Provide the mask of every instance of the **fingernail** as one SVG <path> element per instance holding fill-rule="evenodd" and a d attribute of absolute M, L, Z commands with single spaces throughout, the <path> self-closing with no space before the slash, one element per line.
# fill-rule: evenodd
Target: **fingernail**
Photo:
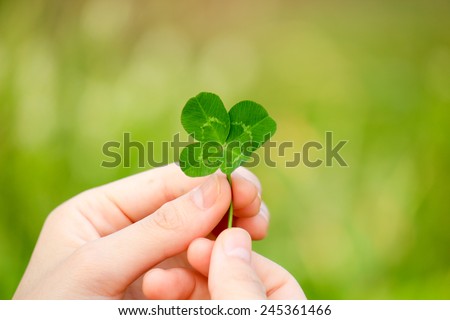
<path fill-rule="evenodd" d="M 251 239 L 247 232 L 240 229 L 235 228 L 230 231 L 225 231 L 229 233 L 225 237 L 223 246 L 226 255 L 230 257 L 235 257 L 243 260 L 248 263 L 250 263 L 251 257 Z"/>
<path fill-rule="evenodd" d="M 265 203 L 263 202 L 261 202 L 260 211 L 259 210 L 259 215 L 262 217 L 268 222 L 270 218 L 270 215 L 267 207 Z"/>
<path fill-rule="evenodd" d="M 220 192 L 220 186 L 217 175 L 214 174 L 210 177 L 199 187 L 193 192 L 192 197 L 194 204 L 198 207 L 202 209 L 207 209 L 211 207 L 215 203 Z"/>

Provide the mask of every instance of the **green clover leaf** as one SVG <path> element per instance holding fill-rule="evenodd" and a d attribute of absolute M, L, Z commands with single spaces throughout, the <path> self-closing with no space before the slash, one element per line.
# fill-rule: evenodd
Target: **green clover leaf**
<path fill-rule="evenodd" d="M 195 139 L 199 141 L 216 141 L 221 143 L 225 142 L 228 136 L 230 128 L 230 119 L 222 101 L 217 95 L 210 93 L 203 92 L 192 98 L 189 99 L 182 111 L 181 120 L 183 126 L 188 133 Z"/>
<path fill-rule="evenodd" d="M 231 126 L 227 139 L 225 158 L 221 168 L 224 173 L 230 174 L 245 161 L 250 158 L 250 155 L 266 142 L 276 132 L 276 122 L 270 117 L 265 109 L 260 105 L 252 101 L 241 101 L 232 107 L 229 113 Z"/>
<path fill-rule="evenodd" d="M 184 173 L 191 177 L 198 177 L 210 175 L 219 169 L 226 174 L 231 187 L 231 173 L 251 158 L 251 154 L 273 136 L 276 130 L 276 123 L 262 106 L 252 101 L 246 100 L 236 104 L 227 112 L 221 99 L 214 93 L 203 92 L 188 100 L 182 111 L 181 122 L 186 131 L 198 142 L 192 144 L 183 149 L 180 155 L 180 166 Z M 232 215 L 233 207 L 231 202 L 230 209 L 229 228 L 232 224 Z"/>

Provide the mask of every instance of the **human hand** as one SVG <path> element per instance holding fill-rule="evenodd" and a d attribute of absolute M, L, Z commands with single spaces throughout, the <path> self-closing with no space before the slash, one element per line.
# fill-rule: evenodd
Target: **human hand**
<path fill-rule="evenodd" d="M 84 192 L 61 205 L 50 214 L 46 221 L 24 276 L 14 296 L 17 299 L 145 299 L 142 288 L 142 279 L 147 272 L 156 266 L 164 268 L 189 268 L 185 252 L 193 240 L 200 237 L 214 237 L 214 230 L 223 221 L 231 199 L 231 191 L 225 175 L 218 173 L 206 178 L 190 178 L 184 175 L 178 166 L 170 165 L 139 174 Z M 255 240 L 265 237 L 268 225 L 268 214 L 261 202 L 259 181 L 246 169 L 239 169 L 233 176 L 233 202 L 235 207 L 236 225 L 247 229 Z M 183 287 L 184 283 L 177 283 L 176 287 Z"/>
<path fill-rule="evenodd" d="M 143 283 L 144 292 L 148 297 L 162 299 L 284 299 L 307 299 L 294 277 L 277 264 L 251 250 L 251 237 L 245 230 L 238 228 L 231 228 L 223 231 L 218 237 L 216 241 L 205 239 L 196 239 L 188 248 L 188 260 L 193 268 L 154 269 L 145 276 Z M 175 283 L 184 283 L 184 286 L 176 286 Z"/>

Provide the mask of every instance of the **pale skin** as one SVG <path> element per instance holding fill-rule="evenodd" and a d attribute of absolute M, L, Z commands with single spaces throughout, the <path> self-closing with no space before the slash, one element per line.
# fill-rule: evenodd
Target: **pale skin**
<path fill-rule="evenodd" d="M 217 173 L 205 178 L 190 178 L 184 175 L 178 166 L 170 165 L 148 171 L 84 192 L 59 206 L 47 218 L 26 271 L 14 296 L 15 299 L 301 299 L 305 297 L 296 280 L 284 268 L 251 251 L 251 240 L 263 239 L 267 233 L 269 214 L 261 199 L 261 188 L 258 179 L 246 169 L 240 168 L 233 173 L 233 201 L 235 209 L 235 228 L 225 230 L 216 239 L 215 235 L 224 221 L 231 197 L 231 189 L 224 174 Z"/>

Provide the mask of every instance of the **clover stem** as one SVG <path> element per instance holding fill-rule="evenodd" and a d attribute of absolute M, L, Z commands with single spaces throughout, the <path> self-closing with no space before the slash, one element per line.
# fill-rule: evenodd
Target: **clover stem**
<path fill-rule="evenodd" d="M 231 191 L 231 198 L 230 205 L 228 213 L 228 228 L 232 228 L 233 222 L 233 206 L 232 189 L 232 185 L 231 174 L 227 174 L 227 179 L 229 183 Z"/>

